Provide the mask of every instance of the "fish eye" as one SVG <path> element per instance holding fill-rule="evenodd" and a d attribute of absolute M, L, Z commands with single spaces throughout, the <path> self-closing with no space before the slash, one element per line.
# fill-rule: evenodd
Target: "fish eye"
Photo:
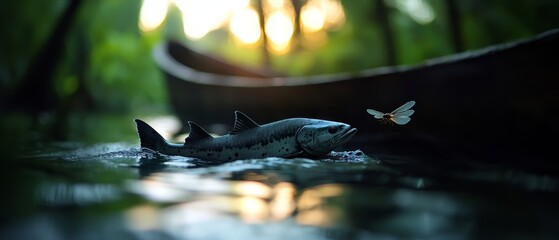
<path fill-rule="evenodd" d="M 335 134 L 337 132 L 338 128 L 337 126 L 332 126 L 328 128 L 328 132 L 331 134 Z"/>

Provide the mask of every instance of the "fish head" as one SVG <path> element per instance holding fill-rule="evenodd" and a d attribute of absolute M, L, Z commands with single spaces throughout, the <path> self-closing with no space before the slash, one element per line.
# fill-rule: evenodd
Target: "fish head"
<path fill-rule="evenodd" d="M 357 130 L 356 128 L 352 128 L 350 125 L 343 123 L 319 120 L 320 121 L 314 121 L 301 127 L 297 133 L 296 139 L 300 146 L 309 154 L 318 156 L 330 153 L 335 148 L 347 142 L 353 137 Z"/>

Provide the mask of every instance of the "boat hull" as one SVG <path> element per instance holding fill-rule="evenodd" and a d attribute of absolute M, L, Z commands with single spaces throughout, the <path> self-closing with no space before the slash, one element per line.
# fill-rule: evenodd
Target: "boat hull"
<path fill-rule="evenodd" d="M 166 76 L 170 102 L 181 121 L 194 121 L 207 128 L 220 124 L 233 125 L 233 111 L 241 110 L 258 122 L 264 123 L 292 117 L 318 118 L 343 122 L 350 124 L 369 137 L 379 134 L 388 134 L 394 136 L 435 136 L 440 139 L 467 141 L 485 146 L 500 145 L 505 142 L 515 145 L 534 144 L 534 140 L 541 138 L 545 132 L 546 136 L 559 133 L 559 128 L 554 119 L 558 116 L 559 63 L 556 54 L 559 50 L 559 31 L 553 30 L 528 39 L 428 61 L 418 65 L 370 69 L 355 73 L 300 77 L 274 77 L 265 72 L 245 69 L 194 51 L 178 43 L 167 41 L 154 50 L 155 59 Z M 367 108 L 388 112 L 410 100 L 416 100 L 415 112 L 410 123 L 404 126 L 388 126 L 380 124 L 366 112 Z"/>

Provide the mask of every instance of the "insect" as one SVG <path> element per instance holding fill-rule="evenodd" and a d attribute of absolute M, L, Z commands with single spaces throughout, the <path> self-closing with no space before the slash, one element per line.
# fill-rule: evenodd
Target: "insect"
<path fill-rule="evenodd" d="M 411 108 L 415 105 L 415 101 L 409 101 L 404 104 L 393 111 L 389 113 L 385 113 L 381 112 L 371 109 L 367 109 L 367 112 L 383 123 L 395 123 L 399 125 L 404 125 L 408 123 L 411 119 L 410 116 L 415 112 Z"/>

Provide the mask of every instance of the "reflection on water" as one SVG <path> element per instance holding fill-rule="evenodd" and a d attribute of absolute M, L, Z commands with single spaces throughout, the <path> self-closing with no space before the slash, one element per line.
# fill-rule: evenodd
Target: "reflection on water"
<path fill-rule="evenodd" d="M 213 216 L 220 213 L 238 214 L 245 223 L 254 223 L 283 220 L 291 216 L 296 209 L 295 198 L 296 189 L 292 183 L 281 182 L 271 186 L 255 181 L 221 180 L 195 175 L 190 175 L 183 173 L 159 173 L 137 181 L 131 181 L 128 186 L 130 191 L 141 195 L 153 201 L 161 202 L 184 203 L 178 207 L 184 209 L 196 208 L 199 215 L 204 214 L 199 210 L 203 208 L 208 216 Z"/>
<path fill-rule="evenodd" d="M 54 206 L 59 205 L 88 205 L 94 203 L 101 203 L 118 199 L 121 193 L 120 190 L 116 186 L 103 184 L 88 184 L 80 183 L 76 184 L 62 183 L 52 183 L 50 184 L 42 184 L 36 191 L 36 198 L 39 204 L 44 205 L 50 205 Z"/>
<path fill-rule="evenodd" d="M 342 212 L 338 209 L 331 206 L 330 207 L 326 206 L 324 201 L 333 197 L 340 196 L 343 192 L 343 186 L 339 185 L 328 184 L 326 185 L 322 185 L 303 191 L 300 198 L 298 200 L 297 206 L 300 213 L 296 218 L 298 222 L 302 224 L 322 226 L 332 226 L 339 219 Z"/>
<path fill-rule="evenodd" d="M 281 182 L 271 186 L 252 181 L 235 181 L 225 180 L 217 181 L 211 178 L 201 178 L 175 173 L 160 173 L 157 177 L 159 184 L 151 184 L 154 180 L 150 178 L 140 180 L 135 184 L 130 186 L 134 192 L 140 194 L 153 201 L 172 204 L 162 208 L 151 205 L 138 206 L 127 211 L 126 215 L 131 227 L 139 231 L 158 229 L 165 232 L 171 233 L 181 239 L 242 239 L 266 236 L 271 238 L 275 235 L 247 233 L 236 228 L 247 224 L 258 224 L 253 226 L 268 226 L 276 229 L 277 238 L 286 234 L 279 232 L 282 228 L 306 239 L 316 239 L 320 236 L 308 231 L 299 232 L 290 228 L 301 229 L 310 229 L 306 225 L 318 227 L 332 227 L 342 220 L 342 209 L 335 205 L 327 205 L 328 199 L 339 197 L 343 194 L 343 186 L 332 184 L 322 185 L 298 191 L 292 183 Z M 214 228 L 200 227 L 205 224 L 216 225 L 227 228 L 234 232 L 216 232 Z M 267 232 L 269 227 L 263 227 Z M 171 195 L 169 189 L 173 189 Z M 180 179 L 186 181 L 176 181 Z"/>
<path fill-rule="evenodd" d="M 306 238 L 322 239 L 320 229 L 339 229 L 350 228 L 354 225 L 373 224 L 366 227 L 412 236 L 433 236 L 453 238 L 468 235 L 471 230 L 474 212 L 466 206 L 464 201 L 455 196 L 444 194 L 419 192 L 401 189 L 393 191 L 368 189 L 341 184 L 324 184 L 304 189 L 298 189 L 291 183 L 282 182 L 269 186 L 249 181 L 216 181 L 210 178 L 183 178 L 186 182 L 176 182 L 172 180 L 177 173 L 167 175 L 170 181 L 161 181 L 167 184 L 164 188 L 173 188 L 183 193 L 180 199 L 174 199 L 175 203 L 162 208 L 151 205 L 131 209 L 127 215 L 132 227 L 138 230 L 144 229 L 148 226 L 158 226 L 159 230 L 170 233 L 184 239 L 221 239 L 268 236 L 267 234 L 255 235 L 236 230 L 236 227 L 247 228 L 290 227 L 285 231 L 295 229 L 315 229 L 317 232 L 302 232 Z M 149 197 L 160 193 L 162 185 L 146 184 L 138 193 Z M 219 226 L 234 232 L 216 233 L 214 228 L 202 227 L 206 224 Z M 144 211 L 147 217 L 137 216 Z M 211 186 L 205 192 L 203 186 Z M 158 219 L 158 223 L 154 223 L 152 219 Z M 137 220 L 145 218 L 147 222 Z M 167 202 L 172 199 L 166 199 L 162 202 Z M 351 221 L 363 221 L 357 223 Z"/>
<path fill-rule="evenodd" d="M 0 227 L 0 239 L 271 239 L 387 239 L 412 238 L 473 239 L 491 236 L 501 239 L 517 236 L 538 236 L 549 239 L 559 235 L 554 223 L 559 219 L 559 181 L 556 176 L 531 172 L 516 168 L 485 165 L 479 168 L 471 168 L 471 161 L 463 164 L 469 168 L 447 167 L 446 163 L 422 161 L 396 156 L 371 158 L 360 151 L 335 152 L 321 159 L 298 158 L 294 159 L 271 158 L 242 160 L 220 163 L 182 157 L 160 156 L 152 152 L 141 151 L 134 145 L 122 143 L 87 146 L 76 144 L 58 144 L 17 160 L 9 179 L 24 187 L 8 191 L 3 207 L 25 205 L 26 214 L 5 212 L 16 219 Z"/>

